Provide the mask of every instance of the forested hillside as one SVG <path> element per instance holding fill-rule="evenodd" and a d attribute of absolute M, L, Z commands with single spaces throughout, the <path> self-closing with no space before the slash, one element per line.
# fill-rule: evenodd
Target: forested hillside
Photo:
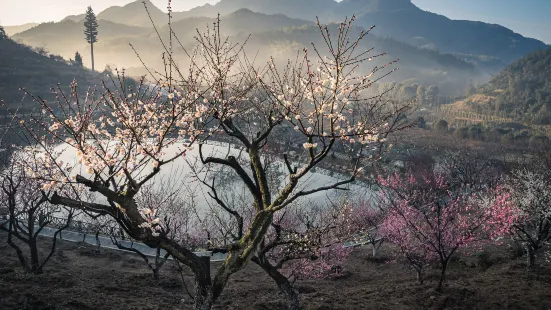
<path fill-rule="evenodd" d="M 84 40 L 83 31 L 84 28 L 82 20 L 77 22 L 70 19 L 66 19 L 58 22 L 43 23 L 31 29 L 17 34 L 12 37 L 15 40 L 34 47 L 45 47 L 50 53 L 58 54 L 67 59 L 73 56 L 77 50 L 83 55 L 85 66 L 90 66 L 89 44 Z M 124 54 L 124 52 L 131 52 L 127 42 L 134 41 L 133 38 L 149 32 L 149 28 L 143 28 L 116 23 L 105 20 L 99 20 L 98 23 L 101 35 L 96 46 L 98 50 L 96 62 L 98 69 L 103 69 L 110 58 L 116 64 L 118 60 L 114 54 Z M 120 45 L 111 44 L 118 41 L 124 43 L 122 49 Z M 116 49 L 120 51 L 117 53 L 111 53 Z"/>
<path fill-rule="evenodd" d="M 480 92 L 492 98 L 491 108 L 508 113 L 512 116 L 523 121 L 538 124 L 551 124 L 551 48 L 534 52 L 513 63 L 492 79 L 488 84 L 481 87 Z"/>

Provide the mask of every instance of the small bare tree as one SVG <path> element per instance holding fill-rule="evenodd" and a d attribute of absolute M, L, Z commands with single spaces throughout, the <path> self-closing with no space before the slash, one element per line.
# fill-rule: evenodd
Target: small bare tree
<path fill-rule="evenodd" d="M 161 218 L 164 225 L 163 229 L 169 238 L 180 244 L 184 244 L 191 249 L 195 249 L 205 244 L 207 238 L 205 237 L 202 242 L 197 236 L 200 225 L 197 221 L 195 197 L 176 183 L 172 181 L 182 171 L 176 170 L 169 175 L 163 178 L 156 178 L 156 180 L 142 189 L 136 199 L 140 205 L 148 207 L 153 213 L 147 215 L 154 220 L 160 220 Z M 126 242 L 120 240 L 120 235 L 113 226 L 111 237 L 112 242 L 120 249 L 132 252 L 140 256 L 145 262 L 153 274 L 155 280 L 159 279 L 161 269 L 170 257 L 170 253 L 165 251 L 159 246 L 155 247 L 155 254 L 152 258 L 133 246 L 135 241 L 130 237 Z"/>
<path fill-rule="evenodd" d="M 494 186 L 500 182 L 505 170 L 503 163 L 498 160 L 493 159 L 486 154 L 483 154 L 474 150 L 461 150 L 463 151 L 447 152 L 443 155 L 442 168 L 450 172 L 450 185 L 456 188 L 469 188 L 473 190 L 482 190 L 490 186 Z"/>
<path fill-rule="evenodd" d="M 61 232 L 69 226 L 73 216 L 74 210 L 68 210 L 50 204 L 46 193 L 41 191 L 41 185 L 26 174 L 18 162 L 28 160 L 21 153 L 12 152 L 13 158 L 9 159 L 7 164 L 2 172 L 1 181 L 0 205 L 7 210 L 8 220 L 0 226 L 0 228 L 8 233 L 7 243 L 14 249 L 23 268 L 28 272 L 38 274 L 43 272 L 43 268 L 50 259 L 55 251 L 58 237 Z M 44 258 L 40 258 L 38 238 L 45 228 L 55 228 L 51 248 Z M 58 222 L 55 215 L 65 212 L 66 219 Z M 27 257 L 18 243 L 24 243 L 28 249 Z"/>
<path fill-rule="evenodd" d="M 129 241 L 130 245 L 126 245 L 118 239 L 114 233 L 110 236 L 113 243 L 120 249 L 134 253 L 141 257 L 145 262 L 150 270 L 152 271 L 154 280 L 158 280 L 160 276 L 160 271 L 168 259 L 171 253 L 165 252 L 163 253 L 161 248 L 157 247 L 155 250 L 155 255 L 153 260 L 149 259 L 151 258 L 138 249 L 134 247 L 134 241 Z"/>
<path fill-rule="evenodd" d="M 372 246 L 372 257 L 376 257 L 378 249 L 381 247 L 385 240 L 383 233 L 380 231 L 385 217 L 385 211 L 371 203 L 368 199 L 363 198 L 353 200 L 347 203 L 350 205 L 350 209 L 345 211 L 349 213 L 348 217 L 349 219 L 348 228 L 351 236 L 350 241 L 359 246 L 367 244 Z"/>

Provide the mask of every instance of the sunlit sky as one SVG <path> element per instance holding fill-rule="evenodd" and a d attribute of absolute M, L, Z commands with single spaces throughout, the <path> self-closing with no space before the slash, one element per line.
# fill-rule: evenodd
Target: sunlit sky
<path fill-rule="evenodd" d="M 526 36 L 536 38 L 551 45 L 551 0 L 412 0 L 416 5 L 425 10 L 441 14 L 453 19 L 468 19 L 500 24 Z M 110 6 L 117 5 L 125 5 L 133 0 L 55 0 L 51 1 L 39 0 L 0 0 L 0 25 L 17 25 L 32 22 L 58 21 L 69 15 L 74 15 L 83 13 L 88 5 L 93 4 L 94 11 L 98 13 Z M 214 4 L 219 0 L 173 0 L 173 9 L 177 11 L 183 11 L 208 2 Z M 153 3 L 163 10 L 166 10 L 167 0 L 152 0 Z"/>

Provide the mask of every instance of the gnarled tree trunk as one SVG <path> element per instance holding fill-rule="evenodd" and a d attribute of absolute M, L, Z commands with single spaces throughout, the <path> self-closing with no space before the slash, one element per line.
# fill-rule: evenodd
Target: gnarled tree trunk
<path fill-rule="evenodd" d="M 36 240 L 34 239 L 30 239 L 29 241 L 30 255 L 31 264 L 30 268 L 30 272 L 35 273 L 41 273 L 37 247 Z"/>
<path fill-rule="evenodd" d="M 194 306 L 196 310 L 210 310 L 214 304 L 215 300 L 213 290 L 210 272 L 210 257 L 200 257 L 202 266 L 201 270 L 195 270 L 195 295 Z"/>

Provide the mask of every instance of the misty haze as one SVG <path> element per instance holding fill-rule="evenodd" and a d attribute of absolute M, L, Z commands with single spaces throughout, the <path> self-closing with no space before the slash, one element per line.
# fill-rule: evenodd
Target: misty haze
<path fill-rule="evenodd" d="M 100 0 L 60 0 L 50 3 L 34 0 L 0 3 L 0 309 L 551 309 L 551 35 L 551 4 L 546 0 L 519 1 L 463 0 Z"/>

